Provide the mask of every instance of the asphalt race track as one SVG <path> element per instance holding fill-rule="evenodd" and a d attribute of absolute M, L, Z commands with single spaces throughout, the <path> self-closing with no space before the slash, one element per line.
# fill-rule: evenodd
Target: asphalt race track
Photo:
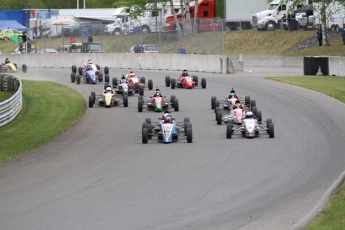
<path fill-rule="evenodd" d="M 141 125 L 147 116 L 154 120 L 163 114 L 144 111 L 137 113 L 137 96 L 129 97 L 129 108 L 117 107 L 108 109 L 96 106 L 87 110 L 84 117 L 71 129 L 42 148 L 9 162 L 0 164 L 0 229 L 9 230 L 181 230 L 230 230 L 234 229 L 249 230 L 284 230 L 293 228 L 304 220 L 334 183 L 345 168 L 345 106 L 334 99 L 312 91 L 267 80 L 262 78 L 271 75 L 301 75 L 302 70 L 287 68 L 271 69 L 253 68 L 240 74 L 226 75 L 200 73 L 198 78 L 207 77 L 207 89 L 172 89 L 164 87 L 164 76 L 178 77 L 179 72 L 145 71 L 136 71 L 137 75 L 153 79 L 154 87 L 159 86 L 163 94 L 169 97 L 173 94 L 179 99 L 180 111 L 173 114 L 178 122 L 189 116 L 193 127 L 193 143 L 162 144 L 154 142 L 145 145 L 141 144 Z M 262 111 L 263 119 L 272 118 L 275 125 L 275 139 L 264 136 L 254 139 L 247 139 L 237 136 L 230 140 L 225 138 L 226 125 L 217 126 L 210 102 L 211 96 L 216 96 L 220 99 L 227 95 L 232 86 L 240 96 L 250 95 L 256 101 L 258 109 Z M 54 81 L 70 86 L 87 98 L 91 91 L 101 92 L 103 85 L 77 85 L 70 83 L 70 69 L 29 69 L 27 74 L 17 73 L 19 77 L 38 80 L 42 79 Z M 129 70 L 111 70 L 110 77 L 119 76 Z M 153 94 L 145 89 L 145 97 Z"/>

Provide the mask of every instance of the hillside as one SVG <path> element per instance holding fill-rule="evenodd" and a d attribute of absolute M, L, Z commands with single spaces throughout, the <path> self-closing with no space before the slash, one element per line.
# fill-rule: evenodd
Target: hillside
<path fill-rule="evenodd" d="M 316 47 L 315 31 L 292 31 L 290 32 L 281 30 L 268 32 L 259 32 L 255 30 L 245 30 L 241 31 L 226 31 L 223 38 L 221 32 L 209 33 L 201 33 L 197 35 L 193 35 L 180 41 L 176 41 L 176 35 L 167 33 L 143 35 L 97 36 L 94 37 L 94 42 L 102 42 L 105 53 L 124 53 L 133 45 L 137 43 L 146 44 L 154 44 L 158 45 L 160 53 L 176 53 L 179 47 L 186 48 L 188 53 L 202 53 L 207 52 L 211 54 L 222 54 L 224 48 L 224 53 L 229 55 L 234 54 L 263 54 L 296 56 L 313 55 L 336 55 L 334 56 L 344 55 L 344 49 L 338 47 L 342 46 L 340 34 L 330 41 L 331 46 L 327 47 Z M 59 45 L 69 44 L 69 38 L 56 38 L 48 39 L 37 39 L 36 41 L 40 48 L 53 48 L 58 49 Z M 12 52 L 17 46 L 13 41 L 0 41 L 0 49 L 4 55 Z M 289 52 L 301 44 L 305 44 L 312 45 L 312 47 L 295 52 Z M 86 37 L 77 38 L 77 42 L 86 41 Z M 221 45 L 224 40 L 224 46 Z"/>

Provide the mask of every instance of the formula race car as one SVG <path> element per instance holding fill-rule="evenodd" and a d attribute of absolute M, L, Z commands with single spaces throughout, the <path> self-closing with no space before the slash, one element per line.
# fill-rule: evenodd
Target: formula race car
<path fill-rule="evenodd" d="M 96 95 L 95 92 L 91 92 L 91 94 L 89 97 L 89 107 L 91 108 L 96 103 L 98 103 L 99 106 L 103 106 L 107 108 L 115 106 L 124 105 L 124 107 L 128 107 L 128 95 L 124 94 L 122 96 L 118 96 L 115 91 L 115 90 L 109 86 L 105 89 L 104 88 L 102 95 Z"/>
<path fill-rule="evenodd" d="M 270 138 L 274 138 L 274 126 L 272 120 L 273 119 L 267 119 L 267 120 L 265 125 L 259 125 L 259 123 L 257 119 L 253 116 L 252 118 L 244 118 L 242 124 L 240 125 L 236 125 L 232 122 L 228 122 L 226 128 L 226 138 L 232 138 L 232 135 L 237 134 L 241 134 L 243 138 L 244 137 L 249 137 L 254 138 L 252 137 L 257 137 L 261 134 L 268 134 Z"/>
<path fill-rule="evenodd" d="M 77 68 L 74 64 L 72 67 L 71 80 L 72 83 L 80 84 L 83 77 L 84 80 L 84 83 L 91 84 L 97 84 L 97 82 L 102 82 L 103 80 L 103 74 L 101 70 L 99 65 L 91 64 L 90 63 L 90 68 L 84 69 L 82 68 L 84 67 L 79 67 L 77 72 Z M 105 78 L 105 82 L 109 82 L 109 68 L 107 67 L 105 67 L 106 76 Z"/>
<path fill-rule="evenodd" d="M 129 85 L 126 80 L 122 79 L 118 81 L 116 77 L 115 77 L 113 78 L 112 79 L 112 87 L 117 90 L 116 91 L 117 94 L 126 94 L 130 96 L 131 96 L 135 94 L 135 90 L 130 88 Z M 143 88 L 139 86 L 139 93 L 142 92 L 143 94 Z"/>
<path fill-rule="evenodd" d="M 159 122 L 152 123 L 150 118 L 146 118 L 145 123 L 142 124 L 142 143 L 147 144 L 149 139 L 157 138 L 158 141 L 162 143 L 169 143 L 176 142 L 182 139 L 186 139 L 188 143 L 192 143 L 192 125 L 190 122 L 189 118 L 184 118 L 184 122 L 175 122 L 173 118 L 171 119 L 165 119 L 159 118 Z"/>
<path fill-rule="evenodd" d="M 131 72 L 125 76 L 125 80 L 126 80 L 129 86 L 129 88 L 135 90 L 135 93 L 138 93 L 143 96 L 144 94 L 144 88 L 148 88 L 150 90 L 154 89 L 153 88 L 153 83 L 152 79 L 149 79 L 147 84 L 146 86 L 146 81 L 145 77 L 139 77 L 134 74 L 133 71 L 129 71 Z"/>
<path fill-rule="evenodd" d="M 2 65 L 0 65 L 0 73 L 12 73 L 17 72 L 19 68 L 18 68 L 17 64 L 13 63 L 6 63 L 8 64 L 2 63 Z M 23 64 L 21 70 L 22 70 L 24 74 L 25 73 L 27 72 L 27 68 L 26 64 Z"/>
<path fill-rule="evenodd" d="M 230 109 L 235 103 L 238 99 L 245 107 L 251 107 L 256 106 L 256 102 L 255 100 L 251 100 L 250 96 L 245 96 L 245 99 L 243 100 L 240 98 L 226 98 L 222 100 L 217 100 L 217 97 L 213 96 L 211 98 L 211 109 L 215 110 L 216 113 L 216 107 L 220 107 L 226 110 L 230 110 Z"/>
<path fill-rule="evenodd" d="M 145 109 L 157 112 L 161 112 L 164 110 L 169 110 L 169 108 L 174 108 L 174 111 L 179 111 L 179 102 L 175 95 L 170 96 L 170 100 L 165 100 L 166 97 L 164 96 L 152 96 L 151 95 L 150 100 L 144 100 L 142 96 L 139 96 L 138 101 L 138 112 L 142 112 L 144 108 Z"/>
<path fill-rule="evenodd" d="M 191 89 L 195 87 L 200 86 L 200 84 L 198 81 L 198 76 L 195 75 L 191 77 L 185 69 L 180 76 L 176 82 L 176 79 L 175 78 L 171 78 L 170 80 L 170 76 L 166 76 L 165 79 L 165 83 L 166 87 L 172 86 L 171 87 L 171 89 L 175 89 L 175 87 L 180 88 L 182 88 Z M 203 89 L 206 88 L 206 78 L 202 78 L 201 81 L 201 86 Z"/>

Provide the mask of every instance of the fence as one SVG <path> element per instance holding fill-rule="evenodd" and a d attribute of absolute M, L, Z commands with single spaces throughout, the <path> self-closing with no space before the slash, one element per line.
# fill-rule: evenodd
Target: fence
<path fill-rule="evenodd" d="M 32 32 L 34 40 L 38 49 L 53 48 L 57 50 L 60 48 L 70 44 L 72 36 L 75 38 L 75 42 L 87 42 L 89 33 L 93 36 L 93 42 L 110 45 L 114 44 L 111 50 L 104 51 L 110 53 L 124 53 L 128 51 L 130 47 L 136 44 L 155 44 L 159 47 L 168 47 L 165 49 L 160 49 L 160 53 L 177 53 L 178 50 L 183 50 L 187 53 L 220 54 L 224 54 L 224 39 L 225 21 L 217 17 L 212 19 L 204 19 L 192 20 L 189 24 L 185 21 L 181 21 L 182 28 L 182 32 L 178 32 L 175 27 L 167 28 L 163 28 L 163 23 L 160 21 L 137 20 L 133 22 L 114 23 L 106 25 L 99 22 L 86 25 L 80 22 L 80 26 L 71 27 L 67 25 L 52 25 L 48 27 L 43 27 Z"/>
<path fill-rule="evenodd" d="M 0 127 L 5 125 L 12 121 L 19 113 L 21 111 L 22 105 L 22 85 L 21 81 L 17 78 L 9 75 L 0 74 L 0 93 L 5 92 L 13 92 L 14 94 L 8 99 L 0 103 Z"/>

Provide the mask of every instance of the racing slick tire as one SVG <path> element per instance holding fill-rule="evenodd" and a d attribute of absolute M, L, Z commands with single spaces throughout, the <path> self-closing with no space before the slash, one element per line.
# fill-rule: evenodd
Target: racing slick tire
<path fill-rule="evenodd" d="M 217 122 L 217 113 L 220 112 L 221 112 L 221 108 L 220 107 L 216 107 L 215 110 L 215 119 Z"/>
<path fill-rule="evenodd" d="M 256 116 L 258 120 L 258 124 L 261 124 L 262 122 L 262 112 L 261 111 L 257 111 L 257 116 Z"/>
<path fill-rule="evenodd" d="M 145 123 L 150 124 L 151 124 L 151 118 L 146 118 L 145 121 Z"/>
<path fill-rule="evenodd" d="M 23 64 L 22 66 L 22 70 L 25 74 L 27 72 L 27 68 L 26 64 Z"/>
<path fill-rule="evenodd" d="M 128 95 L 125 95 L 124 93 L 123 97 L 123 101 L 124 107 L 128 107 Z"/>
<path fill-rule="evenodd" d="M 138 112 L 142 112 L 143 108 L 143 101 L 140 97 L 138 100 Z"/>
<path fill-rule="evenodd" d="M 215 108 L 215 103 L 217 100 L 218 99 L 214 96 L 212 96 L 211 99 L 211 109 L 214 110 Z"/>
<path fill-rule="evenodd" d="M 76 77 L 76 73 L 73 73 L 72 71 L 71 76 L 71 82 L 74 83 L 75 83 Z"/>
<path fill-rule="evenodd" d="M 170 100 L 171 106 L 174 107 L 174 102 L 176 98 L 176 96 L 175 95 L 171 95 Z"/>
<path fill-rule="evenodd" d="M 184 123 L 189 123 L 190 122 L 190 118 L 186 117 L 184 119 Z"/>
<path fill-rule="evenodd" d="M 91 94 L 93 97 L 93 103 L 95 103 L 96 95 L 94 91 L 92 91 Z"/>
<path fill-rule="evenodd" d="M 187 143 L 192 143 L 192 127 L 190 126 L 188 126 L 186 130 L 187 138 Z"/>
<path fill-rule="evenodd" d="M 103 73 L 98 73 L 98 76 L 97 77 L 99 82 L 103 82 Z M 108 80 L 108 82 L 109 82 L 109 81 Z"/>
<path fill-rule="evenodd" d="M 76 77 L 76 84 L 80 84 L 81 80 L 81 75 L 77 74 Z"/>
<path fill-rule="evenodd" d="M 274 123 L 271 121 L 273 120 L 269 118 L 269 120 L 268 118 L 266 122 L 267 124 L 267 129 L 268 127 L 269 122 L 270 123 Z"/>
<path fill-rule="evenodd" d="M 233 130 L 233 123 L 232 122 L 228 122 L 226 128 L 226 138 L 228 139 L 232 138 Z"/>
<path fill-rule="evenodd" d="M 220 104 L 218 100 L 216 100 L 215 102 L 215 106 L 214 110 L 216 114 L 217 108 L 218 106 L 219 108 L 219 104 Z"/>
<path fill-rule="evenodd" d="M 187 133 L 187 129 L 188 127 L 192 128 L 192 124 L 189 122 L 185 122 L 184 125 L 184 133 L 186 137 Z"/>
<path fill-rule="evenodd" d="M 146 81 L 145 77 L 140 77 L 140 81 L 138 82 L 145 84 L 146 82 Z"/>
<path fill-rule="evenodd" d="M 178 99 L 175 99 L 173 104 L 174 108 L 174 111 L 179 111 L 179 104 Z"/>
<path fill-rule="evenodd" d="M 81 67 L 79 67 L 78 69 L 78 73 L 81 77 L 83 73 L 83 68 Z"/>
<path fill-rule="evenodd" d="M 109 74 L 109 68 L 110 67 L 106 66 L 104 68 L 104 74 Z"/>
<path fill-rule="evenodd" d="M 250 106 L 250 101 L 251 103 L 250 97 L 251 96 L 245 96 L 245 106 Z"/>
<path fill-rule="evenodd" d="M 109 75 L 110 74 L 105 74 L 105 82 L 109 82 L 108 83 L 110 82 Z"/>
<path fill-rule="evenodd" d="M 170 76 L 166 76 L 165 79 L 165 83 L 166 87 L 170 87 Z"/>
<path fill-rule="evenodd" d="M 206 78 L 202 78 L 201 81 L 201 85 L 204 90 L 206 87 Z"/>
<path fill-rule="evenodd" d="M 117 88 L 117 86 L 118 82 L 116 77 L 112 78 L 112 84 L 113 88 Z"/>
<path fill-rule="evenodd" d="M 145 87 L 141 86 L 139 88 L 139 95 L 143 96 L 144 94 L 144 88 Z"/>
<path fill-rule="evenodd" d="M 148 128 L 148 124 L 146 123 L 142 123 L 142 131 L 144 128 Z"/>
<path fill-rule="evenodd" d="M 148 142 L 148 128 L 143 128 L 142 131 L 142 142 L 143 144 L 147 144 Z"/>
<path fill-rule="evenodd" d="M 154 80 L 150 79 L 148 81 L 148 89 L 151 90 L 153 89 L 153 81 Z"/>
<path fill-rule="evenodd" d="M 192 76 L 192 78 L 193 82 L 194 80 L 196 87 L 198 84 L 198 77 L 199 76 L 196 75 Z"/>
<path fill-rule="evenodd" d="M 139 91 L 139 86 L 140 86 L 138 82 L 137 81 L 134 85 L 135 92 L 138 93 Z"/>
<path fill-rule="evenodd" d="M 176 81 L 173 77 L 171 80 L 171 89 L 175 89 L 176 85 Z"/>
<path fill-rule="evenodd" d="M 268 126 L 268 132 L 269 138 L 274 138 L 274 127 L 273 123 L 269 123 Z"/>
<path fill-rule="evenodd" d="M 222 123 L 222 115 L 221 111 L 217 111 L 216 113 L 216 117 L 217 125 L 221 125 Z"/>
<path fill-rule="evenodd" d="M 251 100 L 250 105 L 252 107 L 256 107 L 256 101 L 255 100 Z"/>
<path fill-rule="evenodd" d="M 104 83 L 104 90 L 108 87 L 110 86 L 109 83 Z"/>
<path fill-rule="evenodd" d="M 72 68 L 72 73 L 76 73 L 77 71 L 76 65 L 73 65 Z"/>
<path fill-rule="evenodd" d="M 88 105 L 89 103 L 89 108 L 92 108 L 94 103 L 94 97 L 91 95 L 89 95 L 89 101 Z"/>
<path fill-rule="evenodd" d="M 256 106 L 255 106 L 251 108 L 252 113 L 253 111 L 254 116 L 257 116 L 257 111 L 258 111 Z"/>

